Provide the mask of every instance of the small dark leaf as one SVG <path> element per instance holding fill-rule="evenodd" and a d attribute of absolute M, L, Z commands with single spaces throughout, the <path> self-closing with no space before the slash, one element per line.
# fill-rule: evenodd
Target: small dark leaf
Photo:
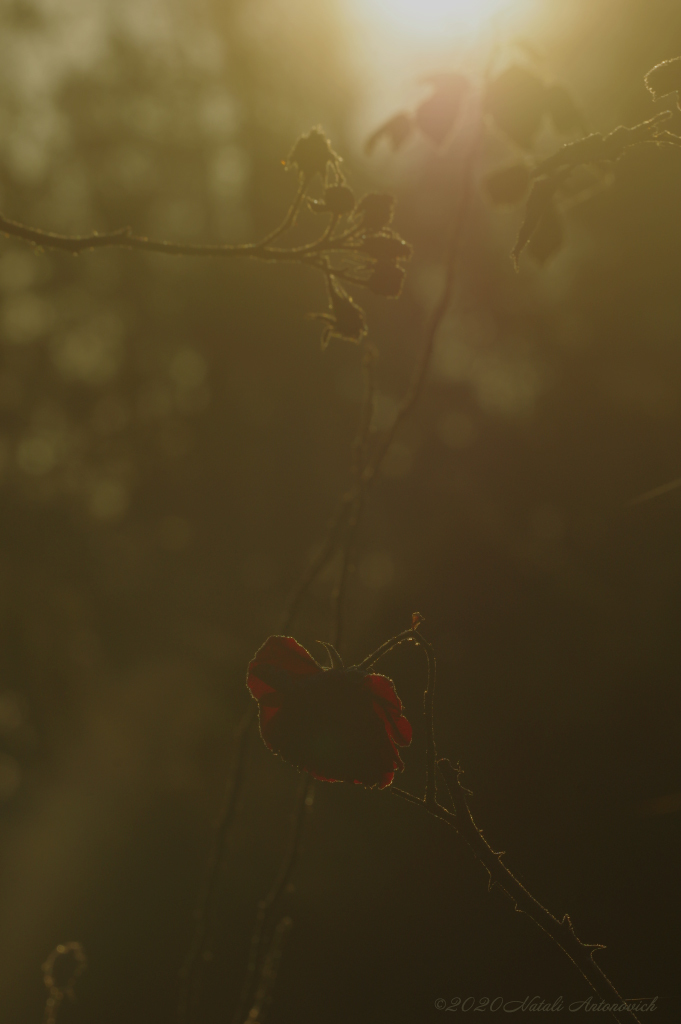
<path fill-rule="evenodd" d="M 419 129 L 436 144 L 442 144 L 453 128 L 459 115 L 463 101 L 469 89 L 468 80 L 460 74 L 437 76 L 430 80 L 435 84 L 435 91 L 416 108 L 415 120 Z"/>
<path fill-rule="evenodd" d="M 529 71 L 519 66 L 513 66 L 500 74 L 488 87 L 485 99 L 485 106 L 499 128 L 514 141 L 525 148 L 529 147 L 540 126 L 542 118 L 548 107 L 546 84 L 538 77 Z"/>
<path fill-rule="evenodd" d="M 543 265 L 561 249 L 564 240 L 565 230 L 564 221 L 554 202 L 550 202 L 547 206 L 539 223 L 533 232 L 527 246 L 528 253 L 538 264 Z"/>
<path fill-rule="evenodd" d="M 519 256 L 528 244 L 534 232 L 538 227 L 544 216 L 550 213 L 553 206 L 553 198 L 559 182 L 554 178 L 546 177 L 535 180 L 528 200 L 524 219 L 519 230 L 518 237 L 511 256 L 517 271 L 518 267 Z"/>
<path fill-rule="evenodd" d="M 400 266 L 394 263 L 380 261 L 375 264 L 375 268 L 365 287 L 377 294 L 389 298 L 397 298 L 401 293 L 405 277 L 405 270 Z"/>
<path fill-rule="evenodd" d="M 365 144 L 364 151 L 370 157 L 380 140 L 386 139 L 394 151 L 398 150 L 404 143 L 413 131 L 413 122 L 411 116 L 405 112 L 400 112 L 382 125 L 370 135 Z"/>
<path fill-rule="evenodd" d="M 363 197 L 357 205 L 354 217 L 361 216 L 363 227 L 370 233 L 377 232 L 389 225 L 393 217 L 395 205 L 395 198 L 389 194 L 369 193 Z"/>
<path fill-rule="evenodd" d="M 562 86 L 557 84 L 546 87 L 546 97 L 548 112 L 556 130 L 562 133 L 567 133 L 573 131 L 584 131 L 583 121 L 581 113 L 570 93 Z"/>
<path fill-rule="evenodd" d="M 483 181 L 483 187 L 492 203 L 497 204 L 514 204 L 523 200 L 529 188 L 531 181 L 531 174 L 526 164 L 514 164 L 494 172 L 486 177 Z"/>

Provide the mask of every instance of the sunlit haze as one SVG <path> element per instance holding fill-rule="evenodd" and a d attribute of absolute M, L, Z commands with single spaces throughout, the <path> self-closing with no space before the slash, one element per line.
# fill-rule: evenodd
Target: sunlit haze
<path fill-rule="evenodd" d="M 464 31 L 468 33 L 480 30 L 496 15 L 512 6 L 513 0 L 360 0 L 367 14 L 381 20 L 399 31 L 422 36 L 431 36 L 443 33 Z"/>

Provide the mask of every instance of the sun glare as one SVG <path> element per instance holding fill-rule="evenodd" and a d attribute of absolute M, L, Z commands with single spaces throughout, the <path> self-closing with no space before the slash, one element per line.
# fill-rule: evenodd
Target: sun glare
<path fill-rule="evenodd" d="M 402 32 L 430 36 L 453 32 L 474 32 L 482 29 L 494 16 L 510 5 L 511 0 L 362 0 L 366 13 L 378 18 Z"/>

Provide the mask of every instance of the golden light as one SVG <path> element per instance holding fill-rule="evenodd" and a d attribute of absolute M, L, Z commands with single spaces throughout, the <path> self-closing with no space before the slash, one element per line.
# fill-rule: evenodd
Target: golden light
<path fill-rule="evenodd" d="M 361 0 L 365 13 L 402 32 L 424 36 L 451 35 L 457 33 L 469 35 L 480 31 L 499 14 L 509 7 L 514 0 Z"/>

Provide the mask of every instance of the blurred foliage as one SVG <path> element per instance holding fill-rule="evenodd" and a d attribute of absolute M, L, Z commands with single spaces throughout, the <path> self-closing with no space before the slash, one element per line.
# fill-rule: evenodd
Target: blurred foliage
<path fill-rule="evenodd" d="M 568 30 L 547 40 L 546 70 L 514 49 L 493 72 L 486 102 L 487 124 L 455 303 L 443 325 L 427 395 L 391 450 L 366 514 L 350 589 L 348 659 L 360 657 L 421 610 L 438 653 L 442 681 L 437 706 L 440 750 L 461 761 L 491 842 L 550 907 L 570 911 L 583 938 L 608 944 L 603 963 L 628 996 L 651 990 L 672 1006 L 678 942 L 674 886 L 681 785 L 677 751 L 681 491 L 627 510 L 627 500 L 681 473 L 680 153 L 670 147 L 632 149 L 604 172 L 580 170 L 530 240 L 531 255 L 517 276 L 508 260 L 529 188 L 528 166 L 583 134 L 641 122 L 658 110 L 642 82 L 648 69 L 681 51 L 681 15 L 675 3 L 606 5 L 618 28 L 605 35 L 594 5 L 578 0 Z M 350 476 L 350 450 L 361 400 L 361 370 L 355 346 L 319 347 L 319 327 L 304 316 L 327 302 L 322 282 L 298 268 L 169 259 L 114 250 L 72 257 L 0 242 L 0 823 L 2 887 L 0 1000 L 10 1021 L 38 1021 L 45 1001 L 39 966 L 60 942 L 82 941 L 89 966 L 59 1021 L 167 1021 L 175 1011 L 176 976 L 190 936 L 191 915 L 230 758 L 230 736 L 247 703 L 244 666 L 279 618 Z M 300 133 L 319 123 L 329 133 L 355 194 L 398 192 L 395 229 L 415 247 L 404 292 L 397 304 L 369 294 L 366 309 L 379 356 L 373 437 L 388 429 L 409 380 L 424 319 L 440 284 L 444 229 L 462 192 L 460 131 L 467 91 L 455 65 L 413 85 L 414 104 L 396 118 L 392 99 L 365 163 L 353 141 L 364 94 L 353 41 L 336 5 L 287 4 L 44 4 L 20 0 L 0 10 L 0 203 L 6 217 L 65 233 L 120 228 L 176 239 L 239 242 L 259 237 L 278 223 L 296 191 L 282 164 Z M 436 998 L 472 994 L 587 996 L 540 934 L 486 887 L 482 871 L 411 807 L 356 787 L 320 787 L 289 906 L 294 925 L 286 942 L 271 1020 L 427 1020 Z M 221 924 L 208 971 L 206 1021 L 223 1019 L 239 986 L 254 909 L 276 870 L 297 777 L 255 745 L 215 917 Z M 295 633 L 307 647 L 327 638 L 334 565 L 313 590 Z M 422 662 L 396 653 L 386 668 L 415 720 L 422 696 Z M 424 737 L 416 737 L 403 785 L 419 787 Z"/>

